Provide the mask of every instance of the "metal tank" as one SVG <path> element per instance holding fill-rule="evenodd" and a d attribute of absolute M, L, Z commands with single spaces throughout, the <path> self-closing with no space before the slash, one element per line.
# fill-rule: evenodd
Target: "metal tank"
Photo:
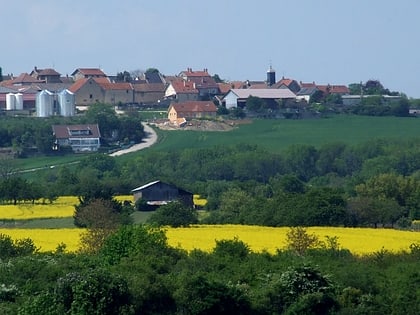
<path fill-rule="evenodd" d="M 19 93 L 15 94 L 15 110 L 23 110 L 23 95 L 22 93 Z"/>
<path fill-rule="evenodd" d="M 54 103 L 54 94 L 51 92 L 47 90 L 43 90 L 37 94 L 36 99 L 36 113 L 37 117 L 48 117 L 53 115 Z"/>
<path fill-rule="evenodd" d="M 74 93 L 73 93 L 67 89 L 65 89 L 58 93 L 58 100 L 59 114 L 62 116 L 74 116 L 75 114 L 75 98 Z"/>
<path fill-rule="evenodd" d="M 16 102 L 15 94 L 13 93 L 9 93 L 7 94 L 6 95 L 6 110 L 15 110 Z"/>

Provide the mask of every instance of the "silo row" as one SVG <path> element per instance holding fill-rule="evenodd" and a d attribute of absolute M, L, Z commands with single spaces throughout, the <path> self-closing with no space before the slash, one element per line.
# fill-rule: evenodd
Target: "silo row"
<path fill-rule="evenodd" d="M 22 93 L 10 93 L 6 94 L 6 110 L 23 110 L 23 97 Z"/>
<path fill-rule="evenodd" d="M 36 101 L 36 113 L 37 117 L 47 117 L 51 116 L 55 114 L 54 109 L 54 105 L 56 101 L 57 107 L 57 114 L 63 116 L 71 116 L 75 115 L 75 98 L 73 93 L 66 89 L 58 93 L 53 93 L 47 90 L 43 90 L 37 94 Z"/>

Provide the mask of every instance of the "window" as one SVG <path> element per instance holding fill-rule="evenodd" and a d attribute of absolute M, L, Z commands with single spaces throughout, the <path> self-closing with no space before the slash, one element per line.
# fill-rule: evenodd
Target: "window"
<path fill-rule="evenodd" d="M 93 97 L 92 93 L 91 95 L 90 93 L 89 98 L 92 99 Z"/>

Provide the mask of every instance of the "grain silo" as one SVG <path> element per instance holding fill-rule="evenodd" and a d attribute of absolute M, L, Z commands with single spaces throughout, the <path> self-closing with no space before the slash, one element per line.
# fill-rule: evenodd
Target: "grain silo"
<path fill-rule="evenodd" d="M 54 94 L 51 92 L 47 90 L 43 90 L 37 94 L 36 99 L 36 111 L 37 117 L 48 117 L 53 115 L 54 103 Z"/>
<path fill-rule="evenodd" d="M 23 110 L 23 95 L 22 93 L 19 93 L 15 94 L 15 110 Z"/>
<path fill-rule="evenodd" d="M 15 110 L 16 106 L 16 101 L 15 94 L 13 93 L 10 93 L 6 94 L 6 110 Z"/>
<path fill-rule="evenodd" d="M 75 98 L 74 93 L 66 89 L 63 90 L 57 94 L 58 96 L 58 100 L 59 114 L 62 116 L 74 116 L 75 114 Z"/>

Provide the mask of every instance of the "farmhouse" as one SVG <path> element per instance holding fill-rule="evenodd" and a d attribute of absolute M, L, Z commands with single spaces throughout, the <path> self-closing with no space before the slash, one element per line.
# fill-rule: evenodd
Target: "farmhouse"
<path fill-rule="evenodd" d="M 100 133 L 99 128 L 97 124 L 89 124 L 85 125 L 52 125 L 53 134 L 55 138 L 54 149 L 59 150 L 60 146 L 70 146 L 74 152 L 94 152 L 99 150 L 100 144 Z"/>
<path fill-rule="evenodd" d="M 179 200 L 185 205 L 189 207 L 193 207 L 193 194 L 189 192 L 179 188 L 174 185 L 163 182 L 159 180 L 156 180 L 132 190 L 135 202 L 140 199 L 144 200 L 148 205 L 155 207 L 166 204 L 173 201 Z"/>
<path fill-rule="evenodd" d="M 168 118 L 171 123 L 177 123 L 180 119 L 184 121 L 189 118 L 215 117 L 217 112 L 217 108 L 212 101 L 187 101 L 189 102 L 178 103 L 172 102 L 168 110 Z"/>
<path fill-rule="evenodd" d="M 265 100 L 292 100 L 296 99 L 296 95 L 292 91 L 287 88 L 280 88 L 278 89 L 231 89 L 228 93 L 224 98 L 224 103 L 226 104 L 226 108 L 229 109 L 239 107 L 245 107 L 246 100 L 251 96 L 258 97 Z"/>

